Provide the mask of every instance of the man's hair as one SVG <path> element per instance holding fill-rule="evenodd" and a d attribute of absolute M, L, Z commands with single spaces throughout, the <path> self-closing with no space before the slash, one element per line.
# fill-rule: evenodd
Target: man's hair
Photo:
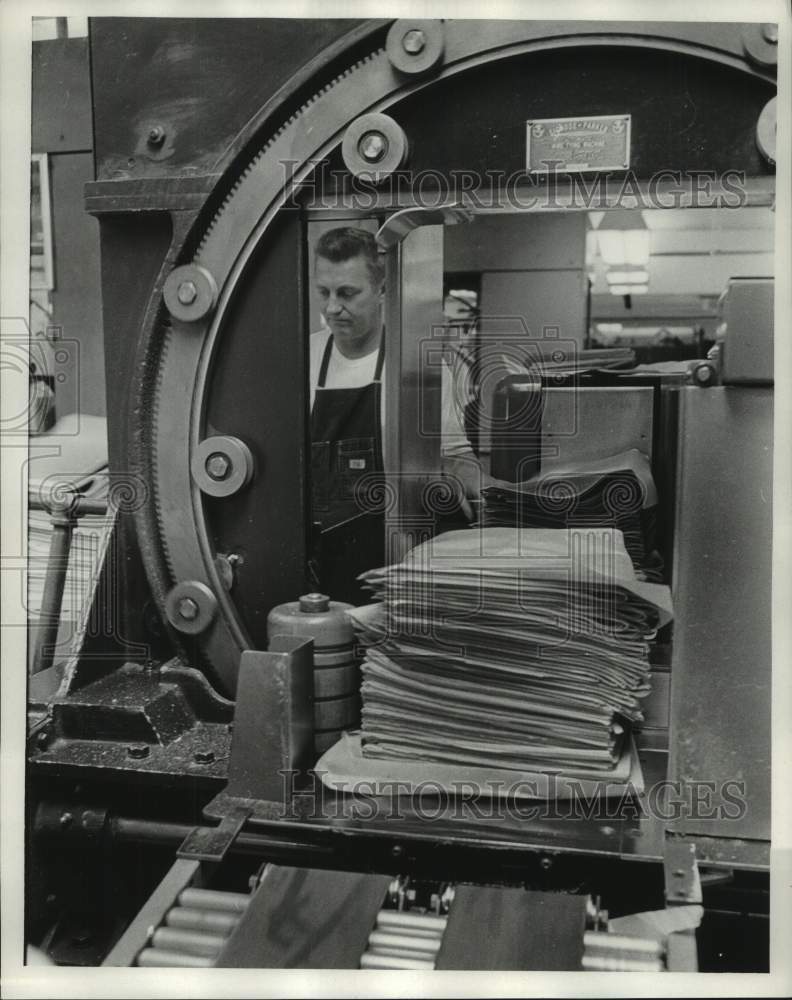
<path fill-rule="evenodd" d="M 385 277 L 385 268 L 374 237 L 371 233 L 365 230 L 351 227 L 339 227 L 324 232 L 317 241 L 315 248 L 315 257 L 321 257 L 336 263 L 342 262 L 360 256 L 365 259 L 372 285 L 377 289 L 383 284 Z"/>

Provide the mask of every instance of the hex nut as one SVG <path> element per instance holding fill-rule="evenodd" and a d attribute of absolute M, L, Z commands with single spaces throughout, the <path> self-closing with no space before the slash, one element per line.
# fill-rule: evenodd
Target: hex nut
<path fill-rule="evenodd" d="M 203 439 L 194 450 L 190 462 L 190 467 L 193 480 L 202 492 L 210 496 L 221 498 L 232 496 L 246 486 L 254 476 L 255 466 L 252 452 L 244 442 L 237 438 L 229 435 L 218 434 Z"/>
<path fill-rule="evenodd" d="M 423 19 L 399 19 L 394 22 L 388 32 L 385 49 L 389 60 L 394 68 L 405 75 L 419 76 L 441 66 L 445 43 L 443 23 L 439 20 Z"/>
<path fill-rule="evenodd" d="M 177 296 L 180 302 L 184 305 L 189 305 L 196 301 L 198 293 L 195 283 L 192 281 L 184 281 L 179 286 L 177 292 Z"/>
<path fill-rule="evenodd" d="M 163 295 L 166 307 L 172 316 L 181 322 L 192 323 L 204 318 L 213 310 L 217 302 L 218 290 L 214 277 L 207 269 L 197 264 L 186 264 L 175 267 L 166 279 L 163 288 Z"/>
<path fill-rule="evenodd" d="M 187 621 L 194 621 L 197 617 L 199 613 L 199 608 L 196 602 L 191 597 L 184 597 L 179 601 L 178 610 L 181 617 Z"/>
<path fill-rule="evenodd" d="M 207 474 L 214 480 L 222 480 L 227 477 L 231 469 L 231 463 L 227 456 L 216 452 L 211 455 L 207 458 L 205 466 Z"/>
<path fill-rule="evenodd" d="M 372 183 L 380 183 L 405 163 L 409 152 L 409 144 L 404 129 L 391 117 L 381 113 L 367 113 L 352 121 L 346 129 L 342 142 L 342 157 L 347 168 L 354 176 L 363 178 Z"/>
<path fill-rule="evenodd" d="M 172 627 L 185 634 L 197 635 L 207 629 L 214 619 L 217 612 L 217 598 L 209 585 L 197 580 L 187 580 L 176 584 L 165 598 L 165 616 Z"/>
<path fill-rule="evenodd" d="M 360 140 L 358 144 L 358 149 L 361 155 L 366 161 L 374 163 L 380 160 L 386 155 L 388 148 L 388 142 L 385 136 L 378 132 L 371 131 L 365 134 Z"/>
<path fill-rule="evenodd" d="M 426 37 L 424 33 L 421 29 L 410 29 L 404 36 L 402 40 L 402 44 L 405 51 L 412 55 L 416 55 L 423 51 L 426 45 Z"/>

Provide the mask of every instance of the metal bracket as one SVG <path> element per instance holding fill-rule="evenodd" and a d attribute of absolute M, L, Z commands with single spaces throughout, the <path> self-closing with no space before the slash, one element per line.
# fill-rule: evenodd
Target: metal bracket
<path fill-rule="evenodd" d="M 403 209 L 390 216 L 376 234 L 376 240 L 381 252 L 385 252 L 404 240 L 411 231 L 422 226 L 448 225 L 471 221 L 474 213 L 464 205 L 453 203 L 435 208 L 416 207 Z"/>
<path fill-rule="evenodd" d="M 196 826 L 187 836 L 177 851 L 177 855 L 180 859 L 213 862 L 222 862 L 252 811 L 252 806 L 235 806 L 222 820 L 217 827 Z"/>
<path fill-rule="evenodd" d="M 695 856 L 695 844 L 682 840 L 666 839 L 663 863 L 664 867 L 665 897 L 667 905 L 701 905 L 702 901 L 701 881 Z"/>

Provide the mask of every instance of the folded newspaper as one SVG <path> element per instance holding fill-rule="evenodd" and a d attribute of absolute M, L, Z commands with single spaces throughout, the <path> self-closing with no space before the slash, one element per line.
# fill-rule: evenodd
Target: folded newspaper
<path fill-rule="evenodd" d="M 669 588 L 637 579 L 620 531 L 606 528 L 542 529 L 481 528 L 447 533 L 414 548 L 401 563 L 366 573 L 363 578 L 379 602 L 349 612 L 364 647 L 360 759 L 429 763 L 461 769 L 624 778 L 633 771 L 630 727 L 642 720 L 641 703 L 649 691 L 649 640 L 672 616 Z"/>

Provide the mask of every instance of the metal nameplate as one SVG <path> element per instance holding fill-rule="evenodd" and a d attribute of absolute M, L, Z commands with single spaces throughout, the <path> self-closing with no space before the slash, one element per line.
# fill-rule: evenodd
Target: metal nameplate
<path fill-rule="evenodd" d="M 627 170 L 630 164 L 631 115 L 593 116 L 574 118 L 535 119 L 527 121 L 527 144 L 526 169 L 528 173 L 573 172 L 615 170 Z"/>

